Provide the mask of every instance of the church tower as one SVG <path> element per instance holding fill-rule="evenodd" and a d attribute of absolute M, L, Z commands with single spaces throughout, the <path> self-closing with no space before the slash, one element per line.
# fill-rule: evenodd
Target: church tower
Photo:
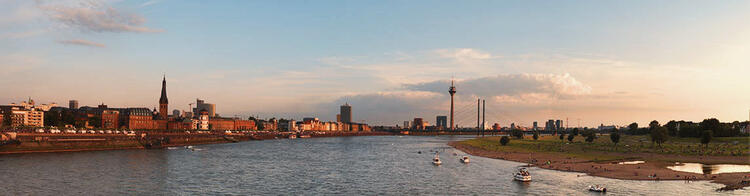
<path fill-rule="evenodd" d="M 168 102 L 166 90 L 166 80 L 165 75 L 162 82 L 161 98 L 160 96 L 159 103 L 159 118 L 162 119 L 167 119 L 168 117 Z"/>

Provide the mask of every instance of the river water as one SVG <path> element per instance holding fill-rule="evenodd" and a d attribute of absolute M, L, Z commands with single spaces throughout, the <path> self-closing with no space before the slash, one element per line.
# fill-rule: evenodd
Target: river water
<path fill-rule="evenodd" d="M 471 138 L 464 136 L 372 136 L 368 137 L 349 137 L 271 140 L 196 146 L 194 151 L 184 149 L 130 150 L 0 155 L 0 195 L 590 195 L 597 195 L 586 190 L 587 185 L 602 184 L 608 186 L 608 195 L 750 195 L 747 189 L 722 193 L 713 191 L 723 186 L 703 181 L 687 183 L 680 181 L 640 181 L 618 180 L 587 176 L 583 174 L 530 168 L 534 181 L 527 184 L 511 181 L 511 175 L 521 163 L 472 156 L 470 165 L 461 164 L 458 160 L 464 153 L 448 147 L 447 142 Z M 429 150 L 441 149 L 442 166 L 433 166 L 430 161 L 433 156 Z"/>

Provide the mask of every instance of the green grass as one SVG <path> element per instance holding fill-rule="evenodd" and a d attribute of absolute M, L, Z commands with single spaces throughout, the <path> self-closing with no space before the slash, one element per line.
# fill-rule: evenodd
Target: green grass
<path fill-rule="evenodd" d="M 660 146 L 652 143 L 649 136 L 643 136 L 621 135 L 620 141 L 616 146 L 610 139 L 609 135 L 597 135 L 598 138 L 591 143 L 585 142 L 583 137 L 579 135 L 571 143 L 566 140 L 561 141 L 558 136 L 543 136 L 535 141 L 529 135 L 523 139 L 512 139 L 510 143 L 506 146 L 499 145 L 499 137 L 490 137 L 480 138 L 464 141 L 462 143 L 488 150 L 508 152 L 535 152 L 558 153 L 570 156 L 584 158 L 591 160 L 603 160 L 626 159 L 626 157 L 608 154 L 606 153 L 616 152 L 620 154 L 639 153 L 673 154 L 682 155 L 701 155 L 724 156 L 750 156 L 750 137 L 726 137 L 714 138 L 707 148 L 700 143 L 700 138 L 687 138 L 671 137 L 664 143 Z"/>

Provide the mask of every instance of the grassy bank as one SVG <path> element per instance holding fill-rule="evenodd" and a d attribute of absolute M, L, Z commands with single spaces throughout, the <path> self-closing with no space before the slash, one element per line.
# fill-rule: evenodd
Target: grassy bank
<path fill-rule="evenodd" d="M 720 159 L 701 159 L 703 163 L 746 163 L 750 161 L 750 137 L 730 137 L 714 138 L 707 147 L 701 144 L 699 138 L 671 138 L 660 146 L 651 142 L 649 136 L 642 136 L 622 135 L 617 145 L 611 141 L 609 135 L 597 135 L 597 139 L 590 143 L 584 141 L 584 137 L 578 136 L 570 143 L 567 138 L 560 140 L 558 136 L 542 136 L 537 140 L 533 140 L 530 135 L 520 139 L 512 139 L 506 146 L 502 146 L 499 142 L 500 137 L 486 137 L 463 141 L 459 143 L 491 151 L 502 152 L 535 153 L 547 153 L 556 154 L 595 161 L 600 161 L 630 159 L 643 159 L 648 156 L 650 160 L 673 161 L 694 161 L 694 157 L 724 157 Z"/>

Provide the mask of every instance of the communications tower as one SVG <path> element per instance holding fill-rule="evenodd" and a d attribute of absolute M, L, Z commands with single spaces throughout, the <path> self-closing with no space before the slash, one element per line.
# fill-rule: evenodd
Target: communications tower
<path fill-rule="evenodd" d="M 449 92 L 451 97 L 450 112 L 450 130 L 454 130 L 454 95 L 456 92 L 456 88 L 454 85 L 454 81 L 452 78 L 451 83 L 451 85 L 448 92 Z"/>

